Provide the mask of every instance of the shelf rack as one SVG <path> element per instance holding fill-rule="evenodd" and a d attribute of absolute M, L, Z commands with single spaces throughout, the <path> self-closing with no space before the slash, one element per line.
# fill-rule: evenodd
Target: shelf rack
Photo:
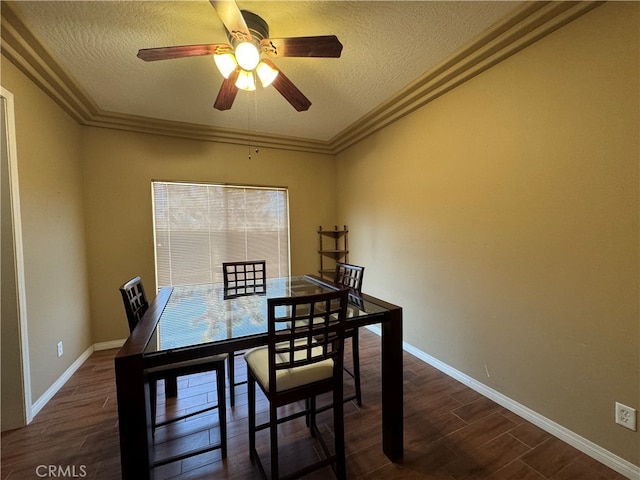
<path fill-rule="evenodd" d="M 335 270 L 335 262 L 341 262 L 348 263 L 348 229 L 345 224 L 341 230 L 336 224 L 333 230 L 323 230 L 322 226 L 318 227 L 319 245 L 318 253 L 320 258 L 320 263 L 319 274 L 321 278 L 332 280 Z"/>

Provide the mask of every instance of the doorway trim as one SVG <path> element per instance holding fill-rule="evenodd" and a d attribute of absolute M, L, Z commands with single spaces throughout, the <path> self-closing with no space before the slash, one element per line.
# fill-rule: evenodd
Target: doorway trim
<path fill-rule="evenodd" d="M 33 418 L 31 395 L 31 388 L 27 316 L 26 290 L 21 215 L 19 189 L 15 123 L 14 97 L 12 93 L 0 85 L 0 95 L 4 100 L 5 111 L 1 112 L 5 119 L 9 178 L 14 244 L 15 261 L 19 323 L 18 328 L 20 356 L 21 360 L 22 396 L 24 404 L 24 417 L 25 425 L 30 423 Z"/>

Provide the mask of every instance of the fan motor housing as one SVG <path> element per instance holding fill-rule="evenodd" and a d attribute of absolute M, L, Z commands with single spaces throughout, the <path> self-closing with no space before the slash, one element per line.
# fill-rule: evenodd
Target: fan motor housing
<path fill-rule="evenodd" d="M 247 10 L 241 10 L 241 13 L 244 19 L 250 34 L 251 34 L 252 38 L 251 42 L 259 45 L 261 41 L 269 36 L 269 27 L 266 21 L 256 14 Z M 225 27 L 225 30 L 230 42 L 234 48 L 240 43 L 246 41 L 246 39 L 237 37 L 231 34 Z"/>

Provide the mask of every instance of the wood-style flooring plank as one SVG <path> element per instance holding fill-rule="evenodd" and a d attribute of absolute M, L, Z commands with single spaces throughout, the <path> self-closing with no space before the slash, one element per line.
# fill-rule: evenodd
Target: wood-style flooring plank
<path fill-rule="evenodd" d="M 624 480 L 622 476 L 409 354 L 404 353 L 405 433 L 405 455 L 400 463 L 391 463 L 381 452 L 380 337 L 362 328 L 360 334 L 363 405 L 360 409 L 353 401 L 345 405 L 345 428 L 348 478 L 368 480 L 464 480 Z M 94 352 L 27 427 L 1 433 L 1 480 L 38 479 L 38 465 L 55 465 L 72 468 L 88 480 L 115 480 L 120 478 L 118 423 L 113 361 L 117 350 Z M 258 471 L 248 458 L 248 415 L 246 385 L 236 386 L 236 406 L 227 408 L 228 458 L 222 461 L 218 450 L 156 468 L 156 480 L 197 480 L 201 479 L 238 480 L 259 479 Z M 158 455 L 218 442 L 220 433 L 217 415 L 214 411 L 157 429 L 155 438 Z M 214 375 L 205 373 L 179 379 L 179 397 L 165 401 L 162 382 L 158 389 L 158 420 L 197 409 L 216 401 Z M 303 418 L 280 427 L 281 469 L 286 472 L 319 457 L 319 444 L 309 436 Z M 333 429 L 330 410 L 318 415 L 318 424 L 330 445 Z M 268 467 L 268 435 L 265 431 L 258 434 L 258 449 Z M 258 421 L 266 421 L 268 402 L 258 392 Z M 246 367 L 241 358 L 236 358 L 236 380 L 246 379 Z M 333 478 L 330 468 L 308 475 L 307 480 Z M 353 393 L 353 381 L 345 376 L 345 394 Z M 351 365 L 350 341 L 346 343 L 345 364 Z"/>

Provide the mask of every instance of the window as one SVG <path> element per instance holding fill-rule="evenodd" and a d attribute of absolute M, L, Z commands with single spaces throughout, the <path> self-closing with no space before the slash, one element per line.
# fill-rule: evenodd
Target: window
<path fill-rule="evenodd" d="M 156 276 L 156 284 L 159 289 L 164 286 L 222 282 L 222 261 L 266 260 L 268 277 L 289 276 L 290 270 L 288 191 L 284 188 L 274 188 L 187 183 L 163 182 L 153 181 L 152 185 L 154 220 Z"/>

